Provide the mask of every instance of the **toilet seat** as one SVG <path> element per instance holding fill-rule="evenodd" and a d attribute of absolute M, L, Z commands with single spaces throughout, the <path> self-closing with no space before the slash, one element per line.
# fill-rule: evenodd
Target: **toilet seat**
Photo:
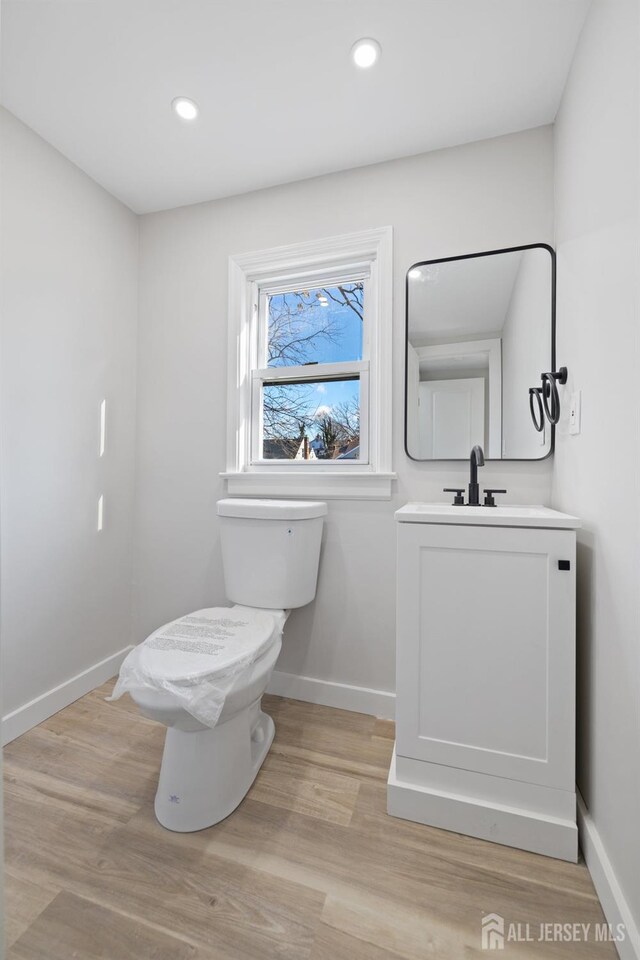
<path fill-rule="evenodd" d="M 279 609 L 263 609 L 237 605 L 232 607 L 208 608 L 198 610 L 162 626 L 128 654 L 120 668 L 119 676 L 110 699 L 115 700 L 127 692 L 139 703 L 157 699 L 157 695 L 169 696 L 174 707 L 183 709 L 205 727 L 215 728 L 231 690 L 249 684 L 256 664 L 264 661 L 272 650 L 278 652 L 287 611 Z"/>
<path fill-rule="evenodd" d="M 138 668 L 141 674 L 152 683 L 190 684 L 234 674 L 238 668 L 253 662 L 265 653 L 282 633 L 282 612 L 242 607 L 214 607 L 195 611 L 160 627 L 138 647 Z"/>

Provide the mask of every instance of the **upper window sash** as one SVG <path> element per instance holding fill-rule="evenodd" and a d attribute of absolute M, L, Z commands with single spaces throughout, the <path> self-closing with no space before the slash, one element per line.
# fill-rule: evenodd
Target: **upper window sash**
<path fill-rule="evenodd" d="M 270 283 L 261 282 L 253 285 L 253 321 L 251 334 L 255 347 L 255 365 L 259 367 L 267 365 L 269 323 L 268 312 L 269 297 L 281 294 L 288 294 L 300 289 L 326 287 L 332 287 L 349 283 L 363 283 L 363 333 L 362 344 L 363 358 L 368 356 L 369 339 L 367 317 L 367 300 L 368 280 L 370 276 L 370 264 L 363 265 L 349 271 L 333 272 L 328 271 L 318 272 L 313 277 L 307 274 L 298 278 L 286 277 Z"/>

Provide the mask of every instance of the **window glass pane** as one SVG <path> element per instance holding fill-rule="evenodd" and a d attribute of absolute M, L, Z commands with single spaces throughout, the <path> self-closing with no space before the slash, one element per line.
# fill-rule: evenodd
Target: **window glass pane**
<path fill-rule="evenodd" d="M 362 280 L 338 285 L 293 291 L 269 296 L 267 316 L 267 365 L 277 367 L 312 363 L 327 363 L 362 359 L 363 294 L 364 286 Z"/>
<path fill-rule="evenodd" d="M 298 460 L 359 459 L 360 421 L 360 386 L 359 377 L 340 380 L 323 380 L 292 383 L 263 384 L 263 459 Z"/>

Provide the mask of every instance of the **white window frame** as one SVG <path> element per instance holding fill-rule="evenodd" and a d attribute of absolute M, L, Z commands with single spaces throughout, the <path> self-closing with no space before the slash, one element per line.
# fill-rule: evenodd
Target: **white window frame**
<path fill-rule="evenodd" d="M 221 475 L 227 479 L 229 495 L 244 495 L 390 499 L 393 474 L 391 467 L 392 283 L 392 227 L 385 227 L 229 257 L 228 381 L 227 470 Z M 361 458 L 357 460 L 304 461 L 260 460 L 256 425 L 260 422 L 261 383 L 265 379 L 318 379 L 319 375 L 359 374 L 361 399 Z M 261 337 L 261 295 L 295 288 L 334 281 L 346 281 L 347 277 L 365 279 L 365 321 L 362 360 L 320 365 L 322 369 L 306 367 L 265 368 L 259 365 L 265 349 Z"/>

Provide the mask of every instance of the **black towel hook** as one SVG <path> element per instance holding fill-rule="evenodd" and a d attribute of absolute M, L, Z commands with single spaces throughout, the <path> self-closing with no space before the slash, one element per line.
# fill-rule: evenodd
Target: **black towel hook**
<path fill-rule="evenodd" d="M 529 403 L 531 418 L 536 431 L 541 433 L 544 428 L 545 415 L 551 426 L 559 422 L 561 410 L 560 405 L 560 399 L 557 384 L 566 385 L 568 373 L 567 368 L 563 366 L 554 372 L 546 372 L 541 374 L 541 386 L 529 388 Z"/>
<path fill-rule="evenodd" d="M 531 387 L 529 390 L 529 400 L 530 412 L 534 427 L 537 432 L 542 432 L 544 428 L 544 413 L 541 395 L 542 387 Z M 537 416 L 534 407 L 534 396 L 537 401 Z"/>
<path fill-rule="evenodd" d="M 549 372 L 541 374 L 542 384 L 542 400 L 545 414 L 552 425 L 557 424 L 560 418 L 560 399 L 557 384 L 565 385 L 567 381 L 567 367 L 562 367 L 556 372 Z M 549 407 L 549 397 L 551 402 Z"/>

